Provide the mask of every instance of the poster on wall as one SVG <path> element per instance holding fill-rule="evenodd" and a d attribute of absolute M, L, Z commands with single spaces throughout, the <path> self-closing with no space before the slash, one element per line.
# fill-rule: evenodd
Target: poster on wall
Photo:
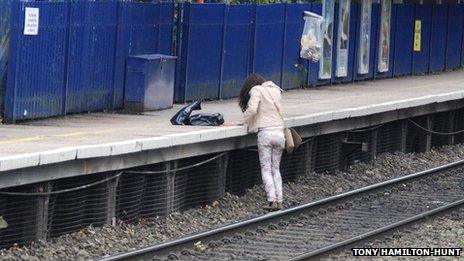
<path fill-rule="evenodd" d="M 392 5 L 391 0 L 381 0 L 381 15 L 380 19 L 381 31 L 379 37 L 379 45 L 378 56 L 379 54 L 378 61 L 378 72 L 387 72 L 389 69 L 389 65 L 390 43 L 391 9 Z"/>
<path fill-rule="evenodd" d="M 322 57 L 320 61 L 319 74 L 319 79 L 331 79 L 332 63 L 332 56 L 333 34 L 334 10 L 334 0 L 325 0 L 323 6 L 323 12 L 322 10 L 324 20 L 323 25 L 322 53 Z"/>
<path fill-rule="evenodd" d="M 372 0 L 362 0 L 361 12 L 360 31 L 360 38 L 358 52 L 358 74 L 365 74 L 369 73 L 370 47 L 371 18 Z"/>
<path fill-rule="evenodd" d="M 338 27 L 337 52 L 336 77 L 347 77 L 348 58 L 349 42 L 350 10 L 351 0 L 340 0 L 339 16 Z"/>

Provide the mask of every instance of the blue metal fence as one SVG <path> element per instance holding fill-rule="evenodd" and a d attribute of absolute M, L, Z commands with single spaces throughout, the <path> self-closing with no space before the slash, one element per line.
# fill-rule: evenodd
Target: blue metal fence
<path fill-rule="evenodd" d="M 302 16 L 303 12 L 311 10 L 311 4 L 292 5 L 286 4 L 286 10 L 284 28 L 283 53 L 281 79 L 281 85 L 283 89 L 294 89 L 306 85 L 308 68 L 308 62 L 300 58 L 299 54 L 300 52 L 300 43 L 301 33 L 303 30 Z"/>
<path fill-rule="evenodd" d="M 432 33 L 431 38 L 430 65 L 429 72 L 445 70 L 446 41 L 447 35 L 447 27 L 448 11 L 446 5 L 434 5 L 432 15 Z"/>
<path fill-rule="evenodd" d="M 178 56 L 179 57 L 175 100 L 179 102 L 201 99 L 207 99 L 228 98 L 237 96 L 243 81 L 249 73 L 254 72 L 262 74 L 266 78 L 272 80 L 286 89 L 297 88 L 306 84 L 308 63 L 299 58 L 299 43 L 303 25 L 303 11 L 310 10 L 311 4 L 242 5 L 207 4 L 203 5 L 193 4 L 182 4 L 179 8 Z"/>
<path fill-rule="evenodd" d="M 334 83 L 406 75 L 457 68 L 464 65 L 464 9 L 462 4 L 448 5 L 428 5 L 396 4 L 392 6 L 390 35 L 389 70 L 383 74 L 378 71 L 380 22 L 380 4 L 372 4 L 369 59 L 369 72 L 362 75 L 358 73 L 361 9 L 359 4 L 351 4 L 350 27 L 347 77 L 337 78 L 333 65 L 332 78 L 325 80 L 319 80 L 319 63 L 302 60 L 299 56 L 299 43 L 303 25 L 303 10 L 322 14 L 322 4 L 282 4 L 262 5 L 188 4 L 179 4 L 177 11 L 177 36 L 174 40 L 178 57 L 175 90 L 175 100 L 181 102 L 190 100 L 228 98 L 237 96 L 243 81 L 249 73 L 256 72 L 288 89 Z M 0 25 L 0 72 L 5 72 L 5 57 L 9 57 L 4 119 L 8 121 L 45 117 L 85 111 L 121 108 L 123 103 L 125 60 L 128 55 L 155 53 L 171 54 L 173 44 L 174 4 L 118 1 L 21 1 L 7 1 L 11 5 L 8 23 L 2 18 Z M 24 36 L 24 11 L 26 7 L 40 7 L 40 23 L 38 36 Z M 421 20 L 421 50 L 413 52 L 414 20 Z M 338 21 L 335 16 L 334 22 L 335 28 L 332 46 L 336 46 Z M 334 47 L 332 63 L 336 64 L 337 51 Z M 5 14 L 5 5 L 0 5 L 0 14 Z M 4 40 L 9 31 L 10 39 Z"/>
<path fill-rule="evenodd" d="M 182 100 L 207 99 L 217 99 L 219 96 L 219 92 L 223 36 L 223 26 L 225 15 L 225 4 L 215 4 L 195 5 L 187 4 L 185 7 L 184 28 L 182 40 L 183 51 L 181 55 L 183 71 L 186 73 L 182 75 L 181 82 L 182 87 L 178 97 Z"/>
<path fill-rule="evenodd" d="M 57 2 L 34 2 L 12 1 L 12 7 L 10 36 L 11 34 L 11 46 L 8 71 L 8 82 L 6 91 L 5 120 L 9 121 L 58 115 L 62 113 L 64 107 L 65 79 L 66 51 L 67 33 L 69 18 L 69 3 Z M 35 36 L 23 35 L 25 7 L 35 7 L 40 8 L 40 19 L 39 34 Z"/>
<path fill-rule="evenodd" d="M 161 52 L 171 55 L 174 3 L 153 3 L 121 2 L 113 0 L 109 1 L 7 1 L 11 4 L 10 13 L 10 51 L 5 101 L 4 122 L 12 122 L 19 120 L 46 117 L 78 112 L 121 108 L 123 99 L 123 90 L 125 59 L 130 54 Z M 23 34 L 26 7 L 39 8 L 39 35 L 28 36 Z"/>
<path fill-rule="evenodd" d="M 259 73 L 267 79 L 271 80 L 280 85 L 281 83 L 281 68 L 282 68 L 285 33 L 284 31 L 285 25 L 286 4 L 276 4 L 274 5 L 267 5 L 257 6 L 256 9 L 254 44 L 253 72 Z"/>
<path fill-rule="evenodd" d="M 463 29 L 464 7 L 462 4 L 449 4 L 448 7 L 448 17 L 447 32 L 446 47 L 446 70 L 455 69 L 461 66 L 461 55 L 462 41 Z"/>
<path fill-rule="evenodd" d="M 131 2 L 121 2 L 119 5 L 119 16 L 114 67 L 114 77 L 113 108 L 121 108 L 123 101 L 124 86 L 125 78 L 124 78 L 126 59 L 129 55 L 136 55 L 156 53 L 168 54 L 172 54 L 172 36 L 174 5 L 171 3 L 159 3 Z"/>
<path fill-rule="evenodd" d="M 115 48 L 117 29 L 117 2 L 113 1 L 99 1 L 95 2 L 83 1 L 70 2 L 71 8 L 69 35 L 69 45 L 67 61 L 67 73 L 65 113 L 72 113 L 108 109 L 112 108 L 113 102 L 113 81 Z"/>
<path fill-rule="evenodd" d="M 220 98 L 227 98 L 236 97 L 239 93 L 240 87 L 250 70 L 250 58 L 252 54 L 251 50 L 252 44 L 251 46 L 252 29 L 251 25 L 254 18 L 254 6 L 250 5 L 235 5 L 231 6 L 226 6 L 226 13 L 223 36 L 222 69 L 221 72 L 222 78 L 220 81 Z"/>
<path fill-rule="evenodd" d="M 412 72 L 413 50 L 414 30 L 414 4 L 394 4 L 394 9 L 396 9 L 396 21 L 395 30 L 394 50 L 394 55 L 393 62 L 394 60 L 393 75 L 395 76 L 410 75 Z"/>
<path fill-rule="evenodd" d="M 426 73 L 429 71 L 430 59 L 431 28 L 432 18 L 432 5 L 415 5 L 415 20 L 421 21 L 421 42 L 420 51 L 415 51 L 413 54 L 413 73 L 416 74 Z"/>

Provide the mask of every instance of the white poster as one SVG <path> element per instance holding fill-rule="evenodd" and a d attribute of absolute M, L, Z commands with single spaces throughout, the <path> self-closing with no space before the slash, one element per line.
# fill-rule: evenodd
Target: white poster
<path fill-rule="evenodd" d="M 336 77 L 346 77 L 347 75 L 348 60 L 349 42 L 350 18 L 350 10 L 351 0 L 340 0 L 339 16 L 338 27 L 337 52 Z"/>
<path fill-rule="evenodd" d="M 323 30 L 322 59 L 320 60 L 319 75 L 319 79 L 331 79 L 332 63 L 332 53 L 333 39 L 334 5 L 334 0 L 325 0 L 323 6 L 323 20 L 324 18 L 323 26 Z"/>
<path fill-rule="evenodd" d="M 38 35 L 39 27 L 39 8 L 34 8 L 26 7 L 25 10 L 25 14 L 24 31 L 24 35 Z"/>
<path fill-rule="evenodd" d="M 387 72 L 389 69 L 389 59 L 390 43 L 391 9 L 392 4 L 390 0 L 381 0 L 381 18 L 380 22 L 381 28 L 379 38 L 378 62 L 378 72 Z"/>
<path fill-rule="evenodd" d="M 371 18 L 372 4 L 372 0 L 362 0 L 361 12 L 360 31 L 359 37 L 360 37 L 358 53 L 358 74 L 365 74 L 369 73 L 370 47 Z"/>

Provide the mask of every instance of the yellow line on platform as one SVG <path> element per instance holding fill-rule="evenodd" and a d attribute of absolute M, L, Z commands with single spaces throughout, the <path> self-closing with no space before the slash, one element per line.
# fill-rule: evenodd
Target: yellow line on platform
<path fill-rule="evenodd" d="M 38 141 L 43 140 L 47 138 L 46 136 L 36 136 L 32 137 L 29 137 L 16 139 L 10 140 L 0 141 L 0 145 L 9 144 L 24 142 Z"/>
<path fill-rule="evenodd" d="M 55 138 L 62 138 L 71 137 L 84 136 L 89 135 L 89 136 L 93 135 L 109 133 L 117 131 L 136 129 L 149 127 L 152 126 L 147 124 L 142 126 L 111 129 L 113 128 L 103 130 L 86 132 L 75 132 L 45 136 L 43 135 L 30 137 L 26 137 L 8 140 L 5 140 L 1 141 L 0 139 L 0 145 L 14 144 L 17 143 L 32 142 L 45 140 Z"/>

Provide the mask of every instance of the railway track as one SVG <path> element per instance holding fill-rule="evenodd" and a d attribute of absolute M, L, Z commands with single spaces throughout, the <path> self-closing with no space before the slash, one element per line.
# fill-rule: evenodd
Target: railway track
<path fill-rule="evenodd" d="M 317 257 L 365 239 L 420 220 L 426 217 L 442 213 L 461 206 L 464 202 L 464 160 L 379 183 L 307 204 L 236 223 L 176 240 L 140 249 L 126 253 L 102 259 L 102 261 L 119 260 L 244 260 L 305 260 Z"/>

